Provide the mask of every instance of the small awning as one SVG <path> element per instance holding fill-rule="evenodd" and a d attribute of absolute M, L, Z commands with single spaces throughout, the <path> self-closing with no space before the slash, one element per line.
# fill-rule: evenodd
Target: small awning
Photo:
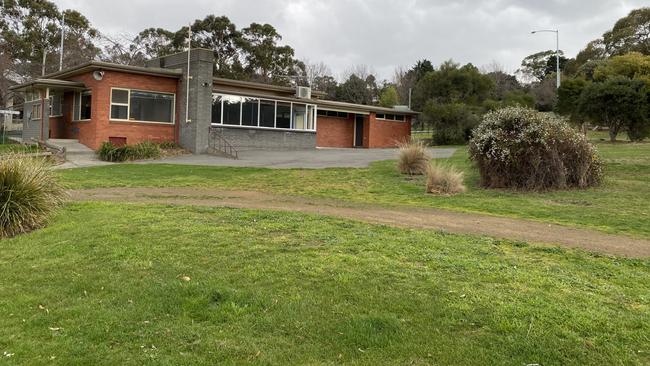
<path fill-rule="evenodd" d="M 52 89 L 75 90 L 82 90 L 86 88 L 84 82 L 79 82 L 63 80 L 53 79 L 36 79 L 29 82 L 23 84 L 17 85 L 10 87 L 10 90 L 15 91 L 26 91 L 36 89 L 42 89 L 47 88 Z"/>

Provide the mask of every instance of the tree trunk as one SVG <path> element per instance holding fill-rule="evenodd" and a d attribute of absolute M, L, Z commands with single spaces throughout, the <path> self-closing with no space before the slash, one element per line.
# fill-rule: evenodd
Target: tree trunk
<path fill-rule="evenodd" d="M 610 126 L 609 130 L 610 142 L 614 143 L 615 141 L 616 143 L 616 139 L 618 132 L 618 128 L 615 128 Z"/>

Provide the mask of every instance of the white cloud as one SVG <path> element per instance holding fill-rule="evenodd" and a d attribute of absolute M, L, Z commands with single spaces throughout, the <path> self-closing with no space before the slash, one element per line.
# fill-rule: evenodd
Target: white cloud
<path fill-rule="evenodd" d="M 295 49 L 298 57 L 327 63 L 336 76 L 355 64 L 367 64 L 380 74 L 380 78 L 390 78 L 396 66 L 410 66 L 420 59 L 427 58 L 436 64 L 451 58 L 460 63 L 472 62 L 478 67 L 495 61 L 510 71 L 517 69 L 522 58 L 537 51 L 555 48 L 555 41 L 552 34 L 530 35 L 533 28 L 560 28 L 560 46 L 568 56 L 573 56 L 587 43 L 612 27 L 615 21 L 633 9 L 648 4 L 642 0 L 595 0 L 591 1 L 561 0 L 532 1 L 520 0 L 494 0 L 490 1 L 470 0 L 455 1 L 433 0 L 300 0 L 187 0 L 181 5 L 175 0 L 113 0 L 109 1 L 89 0 L 53 0 L 62 8 L 74 8 L 87 16 L 96 28 L 105 33 L 137 33 L 144 28 L 159 27 L 174 30 L 208 14 L 227 15 L 240 29 L 253 22 L 272 24 L 282 35 L 284 41 Z"/>

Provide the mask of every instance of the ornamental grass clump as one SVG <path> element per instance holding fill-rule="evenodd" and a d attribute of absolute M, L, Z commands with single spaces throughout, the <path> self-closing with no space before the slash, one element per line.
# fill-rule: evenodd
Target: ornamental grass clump
<path fill-rule="evenodd" d="M 565 122 L 551 114 L 541 113 L 531 109 L 518 107 L 510 107 L 494 111 L 485 115 L 481 123 L 474 131 L 469 144 L 470 157 L 478 166 L 482 186 L 489 188 L 509 188 L 529 190 L 541 190 L 590 187 L 600 183 L 603 175 L 602 164 L 596 149 L 585 136 L 572 128 Z"/>
<path fill-rule="evenodd" d="M 426 173 L 431 157 L 426 150 L 426 146 L 421 142 L 410 141 L 398 144 L 399 148 L 398 169 L 402 174 L 415 175 L 422 175 Z"/>
<path fill-rule="evenodd" d="M 64 196 L 64 189 L 60 186 L 45 160 L 27 157 L 23 155 L 15 154 L 3 156 L 0 160 L 0 237 L 5 238 L 28 232 L 43 226 L 52 213 L 62 204 Z"/>
<path fill-rule="evenodd" d="M 436 163 L 432 163 L 427 167 L 426 176 L 426 193 L 445 195 L 451 195 L 465 192 L 466 188 L 464 184 L 464 174 L 452 166 L 444 166 Z"/>

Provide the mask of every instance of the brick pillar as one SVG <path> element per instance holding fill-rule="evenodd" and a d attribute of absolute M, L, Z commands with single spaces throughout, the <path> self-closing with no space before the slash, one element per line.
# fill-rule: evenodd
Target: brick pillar
<path fill-rule="evenodd" d="M 147 67 L 154 67 L 174 69 L 179 69 L 183 71 L 183 77 L 179 82 L 177 97 L 178 114 L 177 125 L 179 138 L 178 143 L 185 148 L 196 154 L 206 153 L 208 147 L 209 129 L 211 122 L 212 93 L 214 61 L 214 55 L 212 50 L 202 49 L 191 49 L 190 59 L 189 103 L 187 103 L 187 51 L 147 61 Z M 186 122 L 186 105 L 188 105 L 190 122 Z"/>

